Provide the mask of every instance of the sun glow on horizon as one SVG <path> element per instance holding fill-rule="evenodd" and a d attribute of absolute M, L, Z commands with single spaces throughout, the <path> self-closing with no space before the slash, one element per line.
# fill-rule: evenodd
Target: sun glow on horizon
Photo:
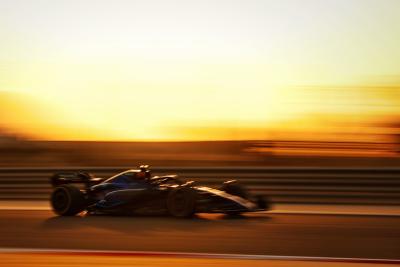
<path fill-rule="evenodd" d="M 182 1 L 176 0 L 120 1 L 53 1 L 3 0 L 0 4 L 0 92 L 6 92 L 2 96 L 17 94 L 19 99 L 4 97 L 0 110 L 1 126 L 26 133 L 38 139 L 99 140 L 171 140 L 258 139 L 269 138 L 273 129 L 324 128 L 324 119 L 316 120 L 311 117 L 322 113 L 326 117 L 335 116 L 338 122 L 345 117 L 357 123 L 365 123 L 377 116 L 390 116 L 399 112 L 399 94 L 393 92 L 378 94 L 362 89 L 372 86 L 366 80 L 373 77 L 399 76 L 400 62 L 400 5 L 398 1 L 348 0 L 328 1 L 307 0 L 301 3 L 292 0 L 276 1 Z M 372 85 L 378 92 L 381 85 Z M 393 83 L 394 92 L 400 87 Z"/>

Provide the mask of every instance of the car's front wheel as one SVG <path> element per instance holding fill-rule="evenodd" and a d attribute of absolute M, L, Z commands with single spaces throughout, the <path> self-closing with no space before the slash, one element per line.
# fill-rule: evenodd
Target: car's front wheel
<path fill-rule="evenodd" d="M 77 214 L 81 212 L 85 209 L 86 205 L 85 197 L 83 193 L 76 187 L 72 185 L 63 185 L 56 188 L 52 193 L 50 202 L 54 212 L 59 215 L 64 216 L 72 216 Z"/>
<path fill-rule="evenodd" d="M 246 188 L 240 184 L 239 184 L 235 181 L 228 181 L 224 183 L 223 182 L 222 188 L 221 186 L 220 190 L 232 195 L 242 197 L 240 198 L 248 199 L 249 197 L 249 193 L 248 193 Z"/>

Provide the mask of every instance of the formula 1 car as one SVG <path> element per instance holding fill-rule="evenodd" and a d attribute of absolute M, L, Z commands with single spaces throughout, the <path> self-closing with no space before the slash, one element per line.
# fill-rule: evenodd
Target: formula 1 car
<path fill-rule="evenodd" d="M 176 175 L 152 176 L 147 165 L 143 165 L 136 169 L 131 169 L 115 175 L 108 179 L 96 178 L 92 175 L 84 172 L 68 173 L 55 173 L 50 180 L 54 189 L 51 195 L 51 205 L 55 213 L 62 216 L 73 216 L 84 211 L 90 214 L 113 214 L 117 215 L 148 214 L 171 215 L 177 217 L 190 217 L 196 213 L 223 213 L 231 215 L 236 215 L 241 213 L 267 210 L 269 205 L 261 196 L 251 197 L 242 185 L 233 180 L 224 182 L 219 189 L 196 185 L 194 181 L 183 181 Z"/>

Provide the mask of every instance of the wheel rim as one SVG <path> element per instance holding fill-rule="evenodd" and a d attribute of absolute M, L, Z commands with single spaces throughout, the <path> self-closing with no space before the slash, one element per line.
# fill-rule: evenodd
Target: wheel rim
<path fill-rule="evenodd" d="M 52 205 L 55 211 L 60 212 L 62 212 L 66 210 L 68 206 L 69 198 L 65 191 L 60 189 L 56 191 L 55 191 L 52 197 Z"/>

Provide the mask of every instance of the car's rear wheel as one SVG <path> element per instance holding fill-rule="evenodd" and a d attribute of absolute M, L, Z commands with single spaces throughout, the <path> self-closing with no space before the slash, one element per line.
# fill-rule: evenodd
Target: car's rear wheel
<path fill-rule="evenodd" d="M 189 217 L 193 216 L 195 212 L 196 198 L 196 194 L 195 190 L 189 187 L 181 187 L 174 189 L 168 194 L 167 201 L 167 208 L 170 215 L 177 217 Z"/>
<path fill-rule="evenodd" d="M 63 185 L 56 188 L 53 192 L 51 196 L 51 205 L 55 213 L 62 216 L 72 216 L 77 214 L 81 212 L 85 209 L 86 205 L 85 197 L 83 193 L 76 187 L 72 185 Z"/>

